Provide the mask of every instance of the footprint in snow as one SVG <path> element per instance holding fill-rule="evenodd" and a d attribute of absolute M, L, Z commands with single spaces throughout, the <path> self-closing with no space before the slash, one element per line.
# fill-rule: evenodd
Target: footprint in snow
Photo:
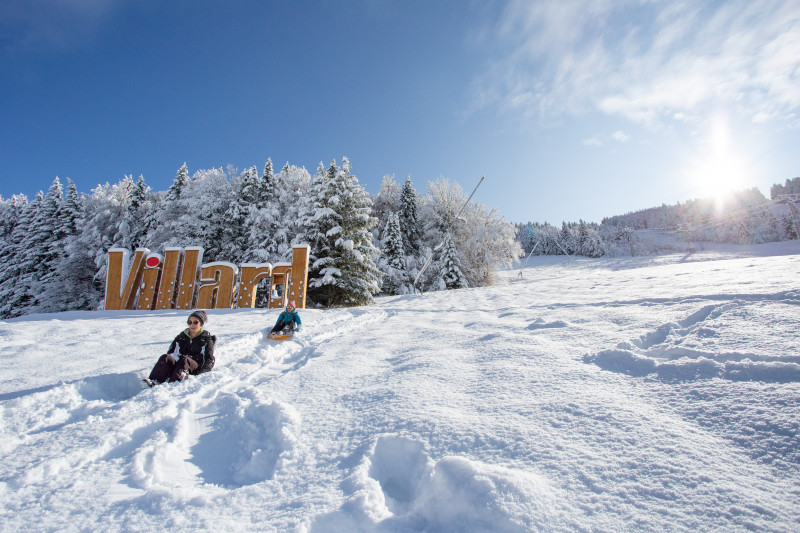
<path fill-rule="evenodd" d="M 535 474 L 502 468 L 455 456 L 446 457 L 434 463 L 422 442 L 399 436 L 379 437 L 372 451 L 343 485 L 353 495 L 338 511 L 317 517 L 310 531 L 316 533 L 336 529 L 369 530 L 378 523 L 387 530 L 438 531 L 495 531 L 518 532 L 548 529 L 555 522 L 551 512 L 555 507 L 556 490 Z"/>

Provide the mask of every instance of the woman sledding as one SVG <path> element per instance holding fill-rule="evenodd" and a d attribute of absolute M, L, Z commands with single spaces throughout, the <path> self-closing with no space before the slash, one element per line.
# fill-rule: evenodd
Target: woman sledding
<path fill-rule="evenodd" d="M 187 320 L 188 328 L 181 332 L 172 342 L 167 352 L 158 359 L 149 376 L 143 380 L 151 387 L 159 383 L 181 381 L 189 375 L 198 375 L 211 370 L 215 364 L 214 351 L 216 337 L 203 328 L 208 319 L 207 314 L 200 309 L 191 313 Z"/>

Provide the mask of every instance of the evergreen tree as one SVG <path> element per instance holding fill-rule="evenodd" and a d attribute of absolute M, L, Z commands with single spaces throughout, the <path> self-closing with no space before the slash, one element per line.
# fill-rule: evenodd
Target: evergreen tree
<path fill-rule="evenodd" d="M 441 252 L 441 258 L 439 262 L 439 287 L 446 290 L 455 289 L 467 288 L 468 284 L 467 280 L 461 270 L 461 264 L 456 249 L 449 234 L 445 239 L 443 248 Z"/>
<path fill-rule="evenodd" d="M 379 268 L 383 274 L 382 292 L 386 294 L 405 294 L 410 292 L 409 286 L 410 280 L 406 270 L 402 236 L 398 214 L 390 213 L 386 222 L 381 243 L 382 247 L 382 255 L 379 261 Z"/>
<path fill-rule="evenodd" d="M 133 248 L 132 236 L 134 221 L 132 203 L 135 186 L 131 175 L 125 175 L 122 181 L 117 184 L 119 194 L 118 198 L 121 215 L 117 221 L 117 230 L 113 238 L 114 246 L 129 249 Z"/>
<path fill-rule="evenodd" d="M 69 289 L 66 285 L 65 280 L 69 274 L 65 270 L 68 254 L 68 245 L 78 234 L 80 227 L 82 214 L 79 195 L 73 180 L 67 179 L 68 184 L 67 193 L 58 209 L 56 229 L 53 240 L 50 246 L 50 253 L 53 257 L 52 262 L 53 268 L 42 278 L 42 284 L 40 302 L 41 312 L 54 312 L 70 310 L 67 300 Z"/>
<path fill-rule="evenodd" d="M 276 186 L 275 203 L 278 207 L 278 221 L 274 237 L 277 247 L 277 260 L 290 261 L 293 253 L 292 244 L 307 244 L 303 239 L 303 214 L 312 184 L 311 176 L 304 167 L 298 167 L 287 163 L 276 177 Z"/>
<path fill-rule="evenodd" d="M 74 310 L 85 309 L 95 309 L 102 306 L 106 276 L 108 249 L 114 246 L 114 237 L 119 231 L 119 220 L 124 217 L 124 188 L 118 184 L 114 186 L 107 183 L 95 188 L 90 196 L 81 201 L 81 216 L 78 224 L 79 232 L 67 241 L 65 259 L 61 262 L 63 275 L 62 283 L 64 288 L 62 303 L 66 308 Z"/>
<path fill-rule="evenodd" d="M 148 232 L 145 242 L 154 249 L 158 249 L 164 246 L 169 240 L 180 228 L 180 217 L 186 212 L 180 201 L 183 191 L 189 183 L 187 164 L 185 162 L 179 169 L 173 182 L 150 216 L 146 216 L 146 224 L 148 228 Z"/>
<path fill-rule="evenodd" d="M 273 165 L 271 158 L 268 158 L 261 176 L 261 180 L 259 181 L 257 207 L 259 208 L 263 208 L 267 202 L 275 198 L 276 178 L 274 174 Z"/>
<path fill-rule="evenodd" d="M 254 218 L 255 203 L 259 195 L 259 181 L 256 167 L 251 167 L 243 172 L 240 177 L 233 185 L 234 194 L 229 203 L 225 216 L 227 222 L 222 232 L 223 240 L 221 252 L 225 260 L 237 263 L 247 260 L 250 243 L 250 231 L 247 223 Z"/>
<path fill-rule="evenodd" d="M 15 295 L 16 285 L 15 281 L 19 275 L 19 260 L 18 253 L 23 239 L 32 220 L 33 210 L 24 195 L 14 195 L 9 203 L 4 220 L 3 238 L 0 242 L 0 318 L 9 318 L 22 313 L 13 314 L 13 306 L 8 304 Z M 38 201 L 41 196 L 37 196 Z"/>
<path fill-rule="evenodd" d="M 234 184 L 238 184 L 239 180 L 235 178 L 236 170 L 230 167 L 227 173 L 221 168 L 196 171 L 190 181 L 189 185 L 184 191 L 178 204 L 178 211 L 182 213 L 179 220 L 179 227 L 174 230 L 171 237 L 167 242 L 168 246 L 177 247 L 198 246 L 204 249 L 204 262 L 218 261 L 231 261 L 223 250 L 226 244 L 224 234 L 229 225 L 227 213 L 233 198 Z"/>
<path fill-rule="evenodd" d="M 373 295 L 379 292 L 379 271 L 374 261 L 379 252 L 372 243 L 371 230 L 376 221 L 370 214 L 372 200 L 351 172 L 349 161 L 344 157 L 341 168 L 334 161 L 326 171 L 321 164 L 312 186 L 311 197 L 304 216 L 305 238 L 311 247 L 312 262 L 309 269 L 308 295 L 311 300 L 326 305 L 361 305 L 373 302 Z"/>
<path fill-rule="evenodd" d="M 27 304 L 34 311 L 39 311 L 44 280 L 50 279 L 55 271 L 58 257 L 58 248 L 56 240 L 60 232 L 57 228 L 59 210 L 63 199 L 63 189 L 57 176 L 40 203 L 24 242 L 24 250 L 22 255 L 21 276 L 19 280 L 21 286 L 25 286 L 28 293 L 26 298 Z"/>
<path fill-rule="evenodd" d="M 245 221 L 245 226 L 247 233 L 247 252 L 245 256 L 247 261 L 259 262 L 278 261 L 278 240 L 277 236 L 279 224 L 280 212 L 279 198 L 276 193 L 276 185 L 277 179 L 273 172 L 272 161 L 268 159 L 258 185 L 258 193 Z"/>
<path fill-rule="evenodd" d="M 562 228 L 557 238 L 557 242 L 560 246 L 561 254 L 565 253 L 569 255 L 575 254 L 574 239 L 570 227 L 565 221 L 562 221 Z"/>
<path fill-rule="evenodd" d="M 406 254 L 415 255 L 419 253 L 421 244 L 421 227 L 418 218 L 418 205 L 417 194 L 413 187 L 410 176 L 409 176 L 403 186 L 400 197 L 400 215 L 399 217 L 401 230 L 404 237 L 404 247 Z"/>
<path fill-rule="evenodd" d="M 19 316 L 26 313 L 28 307 L 32 305 L 29 286 L 31 279 L 30 272 L 32 259 L 27 256 L 28 243 L 33 241 L 35 222 L 39 214 L 44 195 L 40 190 L 34 200 L 28 203 L 23 210 L 18 221 L 11 234 L 7 250 L 10 254 L 11 260 L 6 266 L 0 285 L 0 317 L 7 318 Z"/>
<path fill-rule="evenodd" d="M 153 206 L 149 198 L 150 194 L 150 189 L 146 184 L 143 176 L 140 175 L 132 191 L 130 203 L 127 216 L 131 231 L 130 236 L 130 240 L 132 248 L 143 247 L 147 247 L 146 237 L 150 230 L 151 216 Z"/>
<path fill-rule="evenodd" d="M 165 202 L 174 202 L 179 199 L 183 190 L 189 182 L 189 175 L 186 162 L 179 168 L 179 169 L 173 182 L 165 195 Z"/>

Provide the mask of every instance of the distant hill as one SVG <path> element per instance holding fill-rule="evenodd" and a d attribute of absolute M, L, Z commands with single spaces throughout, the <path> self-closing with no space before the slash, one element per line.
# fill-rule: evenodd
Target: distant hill
<path fill-rule="evenodd" d="M 800 220 L 794 205 L 800 201 L 800 178 L 786 180 L 785 185 L 775 184 L 771 189 L 771 198 L 767 199 L 757 188 L 734 192 L 722 197 L 691 200 L 673 205 L 662 205 L 604 219 L 600 224 L 583 222 L 563 222 L 560 229 L 546 223 L 517 224 L 518 237 L 526 254 L 547 255 L 582 255 L 592 257 L 657 253 L 661 249 L 657 239 L 643 239 L 641 229 L 671 234 L 686 241 L 703 241 L 736 244 L 755 244 L 797 239 Z"/>

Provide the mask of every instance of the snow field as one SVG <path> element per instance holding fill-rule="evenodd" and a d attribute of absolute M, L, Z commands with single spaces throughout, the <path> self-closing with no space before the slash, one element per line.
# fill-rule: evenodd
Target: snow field
<path fill-rule="evenodd" d="M 525 269 L 502 272 L 496 287 L 384 298 L 368 308 L 301 311 L 304 331 L 291 341 L 273 342 L 263 336 L 277 317 L 277 311 L 211 311 L 208 329 L 219 337 L 216 369 L 183 383 L 144 389 L 139 382 L 185 322 L 184 313 L 91 312 L 33 316 L 0 322 L 0 364 L 11 370 L 0 377 L 0 530 L 117 531 L 197 530 L 343 532 L 348 531 L 792 531 L 800 520 L 800 384 L 798 255 L 738 256 L 707 251 L 689 256 L 600 260 L 542 258 Z"/>

